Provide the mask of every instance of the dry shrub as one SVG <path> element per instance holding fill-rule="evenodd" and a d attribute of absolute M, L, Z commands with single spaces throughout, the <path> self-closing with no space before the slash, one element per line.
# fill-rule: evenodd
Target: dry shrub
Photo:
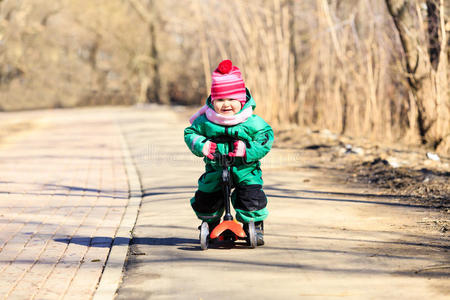
<path fill-rule="evenodd" d="M 230 2 L 214 1 L 217 9 L 212 9 L 207 27 L 211 42 L 210 46 L 212 61 L 217 61 L 226 56 L 231 56 L 244 71 L 246 82 L 253 92 L 260 108 L 258 112 L 276 124 L 286 125 L 292 123 L 315 128 L 327 128 L 335 132 L 369 137 L 394 139 L 415 127 L 414 106 L 409 100 L 403 79 L 399 75 L 401 64 L 400 49 L 383 1 L 335 1 L 331 4 L 324 0 L 310 1 L 275 1 L 234 1 Z"/>
<path fill-rule="evenodd" d="M 253 93 L 258 104 L 258 113 L 277 126 L 285 127 L 294 124 L 315 129 L 326 128 L 335 132 L 384 141 L 402 141 L 410 143 L 420 143 L 417 103 L 408 84 L 404 63 L 404 56 L 399 37 L 384 1 L 380 0 L 369 1 L 365 0 L 335 1 L 321 0 L 302 1 L 286 0 L 222 1 L 218 0 L 198 1 L 202 19 L 196 15 L 198 30 L 197 42 L 201 52 L 207 53 L 202 60 L 207 67 L 206 78 L 221 59 L 230 57 L 243 70 L 246 83 Z M 411 12 L 415 17 L 423 51 L 427 51 L 427 33 L 422 2 L 417 0 L 416 11 Z M 450 117 L 444 108 L 439 119 L 441 136 L 449 136 Z"/>

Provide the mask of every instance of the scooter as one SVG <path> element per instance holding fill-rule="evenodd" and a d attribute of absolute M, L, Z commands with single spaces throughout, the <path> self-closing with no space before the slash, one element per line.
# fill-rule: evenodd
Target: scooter
<path fill-rule="evenodd" d="M 234 161 L 234 157 L 217 153 L 214 153 L 214 160 L 218 162 L 222 167 L 221 184 L 225 202 L 225 214 L 223 218 L 223 221 L 214 228 L 211 233 L 207 222 L 203 221 L 200 228 L 200 244 L 202 250 L 207 250 L 209 246 L 209 241 L 213 239 L 217 239 L 220 241 L 231 241 L 234 243 L 237 239 L 245 240 L 250 248 L 256 248 L 257 244 L 257 239 L 254 221 L 248 222 L 248 235 L 244 230 L 241 224 L 234 220 L 231 211 L 230 197 L 232 186 L 232 168 Z M 233 145 L 233 140 L 226 136 L 226 140 L 230 146 Z"/>

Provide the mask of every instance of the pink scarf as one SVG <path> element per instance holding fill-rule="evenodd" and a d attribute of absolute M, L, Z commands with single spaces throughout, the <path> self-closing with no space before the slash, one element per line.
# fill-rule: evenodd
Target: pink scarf
<path fill-rule="evenodd" d="M 250 106 L 239 113 L 231 116 L 222 115 L 216 112 L 207 105 L 204 105 L 200 110 L 195 113 L 189 120 L 191 124 L 202 114 L 206 114 L 206 118 L 210 121 L 216 124 L 220 125 L 231 126 L 245 122 L 253 113 L 252 107 Z"/>

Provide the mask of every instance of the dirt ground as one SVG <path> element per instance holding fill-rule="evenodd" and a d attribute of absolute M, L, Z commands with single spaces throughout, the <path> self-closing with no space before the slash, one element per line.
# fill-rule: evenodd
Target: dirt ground
<path fill-rule="evenodd" d="M 392 196 L 393 200 L 406 204 L 420 205 L 440 210 L 442 218 L 428 225 L 435 227 L 443 233 L 450 230 L 450 157 L 442 156 L 425 149 L 398 144 L 385 145 L 359 139 L 336 135 L 326 130 L 316 131 L 296 129 L 280 130 L 275 132 L 276 140 L 276 147 L 283 148 L 294 148 L 299 150 L 304 157 L 314 161 L 317 168 L 326 168 L 329 173 L 333 174 L 336 180 L 341 183 L 364 186 L 380 195 Z"/>

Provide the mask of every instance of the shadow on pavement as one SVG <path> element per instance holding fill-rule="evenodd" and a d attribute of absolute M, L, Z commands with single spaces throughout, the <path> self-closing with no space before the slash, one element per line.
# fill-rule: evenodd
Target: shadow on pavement
<path fill-rule="evenodd" d="M 126 190 L 101 189 L 78 186 L 63 185 L 50 183 L 43 183 L 35 182 L 31 183 L 23 182 L 4 182 L 10 184 L 20 184 L 35 185 L 35 188 L 22 191 L 1 191 L 0 189 L 0 194 L 16 194 L 20 195 L 24 194 L 28 195 L 51 196 L 69 196 L 92 197 L 103 197 L 117 199 L 128 199 L 129 192 L 130 191 Z M 57 192 L 51 192 L 53 191 L 59 191 Z"/>
<path fill-rule="evenodd" d="M 117 237 L 113 238 L 109 237 L 88 237 L 76 236 L 78 237 L 66 238 L 58 238 L 54 239 L 54 241 L 67 244 L 71 243 L 91 247 L 110 247 L 113 245 L 143 245 L 166 246 L 177 246 L 189 244 L 198 244 L 198 240 L 194 239 L 174 237 L 157 238 L 147 237 L 143 238 L 137 237 L 132 239 L 124 237 Z"/>
<path fill-rule="evenodd" d="M 418 205 L 402 203 L 385 202 L 377 201 L 362 200 L 350 199 L 328 198 L 311 197 L 307 197 L 288 195 L 279 195 L 271 193 L 267 193 L 267 197 L 270 198 L 278 198 L 297 199 L 317 201 L 322 201 L 345 202 L 353 203 L 370 204 L 374 204 L 390 206 L 395 206 L 415 208 L 430 208 L 429 206 L 425 205 Z M 270 188 L 265 188 L 266 192 L 270 190 Z"/>
<path fill-rule="evenodd" d="M 57 242 L 69 244 L 71 243 L 74 244 L 83 245 L 88 247 L 109 248 L 113 245 L 128 245 L 130 242 L 130 238 L 120 237 L 110 238 L 112 237 L 73 237 L 71 238 L 57 238 L 53 241 Z"/>
<path fill-rule="evenodd" d="M 161 238 L 145 237 L 136 237 L 131 240 L 131 245 L 144 245 L 165 246 L 178 246 L 188 244 L 198 244 L 198 240 L 196 239 L 185 238 L 175 237 L 165 237 Z"/>
<path fill-rule="evenodd" d="M 334 196 L 355 197 L 367 199 L 368 200 L 357 200 L 343 199 L 342 201 L 352 202 L 359 203 L 369 203 L 392 206 L 396 206 L 418 208 L 441 208 L 442 204 L 438 206 L 430 205 L 412 204 L 408 203 L 388 202 L 390 200 L 408 200 L 413 198 L 422 199 L 429 199 L 439 200 L 439 198 L 434 196 L 429 196 L 425 197 L 416 195 L 379 194 L 369 193 L 342 192 L 330 191 L 319 191 L 300 189 L 293 189 L 281 188 L 277 187 L 277 184 L 272 184 L 270 185 L 265 185 L 263 190 L 271 190 L 285 194 L 286 198 L 291 198 L 292 194 L 296 195 L 299 193 L 311 194 L 326 195 Z M 292 198 L 303 199 L 314 199 L 321 200 L 338 201 L 339 199 L 314 198 L 302 197 L 298 197 L 292 196 Z M 386 201 L 371 201 L 368 199 L 383 199 Z M 284 197 L 279 195 L 271 195 L 274 197 Z"/>

